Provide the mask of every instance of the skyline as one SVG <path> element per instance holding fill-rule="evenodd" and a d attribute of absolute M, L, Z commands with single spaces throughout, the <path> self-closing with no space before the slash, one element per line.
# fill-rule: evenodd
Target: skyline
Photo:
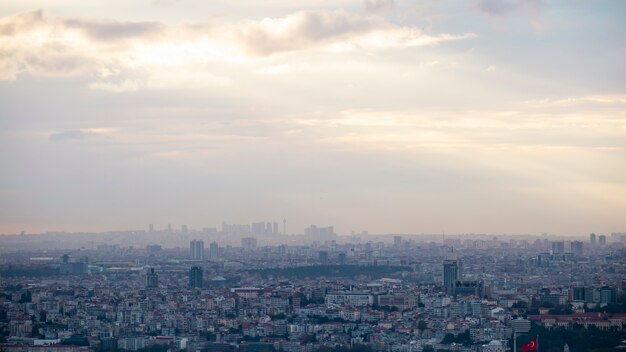
<path fill-rule="evenodd" d="M 51 230 L 96 232 L 171 222 L 199 229 L 213 223 L 288 219 L 288 228 L 303 229 L 311 224 L 334 225 L 338 233 L 366 230 L 375 233 L 484 233 L 583 235 L 626 231 L 626 40 L 625 3 L 613 1 L 446 1 L 336 1 L 206 2 L 191 0 L 157 0 L 115 4 L 73 0 L 0 2 L 0 160 L 4 166 L 0 181 L 0 233 L 43 232 Z"/>

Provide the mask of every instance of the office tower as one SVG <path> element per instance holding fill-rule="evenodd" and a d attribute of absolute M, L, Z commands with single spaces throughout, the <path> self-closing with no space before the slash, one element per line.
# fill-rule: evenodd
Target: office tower
<path fill-rule="evenodd" d="M 267 222 L 265 232 L 267 234 L 272 234 L 272 224 L 269 222 Z"/>
<path fill-rule="evenodd" d="M 456 253 L 452 252 L 448 252 L 443 262 L 443 284 L 447 295 L 453 295 L 454 293 L 456 282 L 462 277 L 461 268 L 461 264 Z"/>
<path fill-rule="evenodd" d="M 273 222 L 273 226 L 272 233 L 275 234 L 279 234 L 278 223 L 279 222 Z"/>
<path fill-rule="evenodd" d="M 263 222 L 255 222 L 251 224 L 251 232 L 254 234 L 263 234 L 265 231 L 265 223 Z"/>
<path fill-rule="evenodd" d="M 214 259 L 218 259 L 219 255 L 219 247 L 217 242 L 211 242 L 209 250 L 209 259 L 216 260 Z"/>
<path fill-rule="evenodd" d="M 400 236 L 395 236 L 393 237 L 394 241 L 394 246 L 399 248 L 400 246 L 401 248 L 402 241 L 402 237 Z"/>
<path fill-rule="evenodd" d="M 606 236 L 604 235 L 599 235 L 598 238 L 598 244 L 601 246 L 605 246 L 606 244 Z"/>
<path fill-rule="evenodd" d="M 154 268 L 148 268 L 148 270 L 145 277 L 145 287 L 148 288 L 154 288 L 158 287 L 158 275 L 155 271 Z"/>
<path fill-rule="evenodd" d="M 257 242 L 255 238 L 252 238 L 248 237 L 246 238 L 242 238 L 241 241 L 242 246 L 244 250 L 251 250 L 256 248 L 257 246 Z"/>
<path fill-rule="evenodd" d="M 202 288 L 203 286 L 203 271 L 201 267 L 195 266 L 190 269 L 189 276 L 189 286 L 192 288 Z"/>
<path fill-rule="evenodd" d="M 204 244 L 202 240 L 192 240 L 190 243 L 190 258 L 194 260 L 200 260 L 204 259 Z"/>
<path fill-rule="evenodd" d="M 552 251 L 553 254 L 563 254 L 565 251 L 565 246 L 563 241 L 556 241 L 551 243 Z"/>
<path fill-rule="evenodd" d="M 149 232 L 152 233 L 154 232 L 154 226 L 153 224 L 149 224 Z"/>
<path fill-rule="evenodd" d="M 596 235 L 595 233 L 591 233 L 589 236 L 590 238 L 590 242 L 591 246 L 595 246 L 596 244 Z"/>
<path fill-rule="evenodd" d="M 182 234 L 186 234 L 188 233 L 188 229 L 187 225 L 182 225 L 181 228 L 181 232 Z"/>
<path fill-rule="evenodd" d="M 319 251 L 319 262 L 323 264 L 326 264 L 328 261 L 328 251 Z"/>
<path fill-rule="evenodd" d="M 581 241 L 572 241 L 570 245 L 571 245 L 571 250 L 572 254 L 579 257 L 583 255 L 583 242 Z"/>

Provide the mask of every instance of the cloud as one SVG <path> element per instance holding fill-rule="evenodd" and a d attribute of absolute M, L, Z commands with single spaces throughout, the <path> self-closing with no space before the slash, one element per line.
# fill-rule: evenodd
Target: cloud
<path fill-rule="evenodd" d="M 359 47 L 375 48 L 404 46 L 406 47 L 433 44 L 445 41 L 472 38 L 474 34 L 453 35 L 447 34 L 429 35 L 414 27 L 401 27 L 386 21 L 379 17 L 355 15 L 342 10 L 333 11 L 302 11 L 294 13 L 282 18 L 266 18 L 260 21 L 246 21 L 237 35 L 237 39 L 251 54 L 264 56 L 284 52 L 317 48 L 322 46 L 345 45 L 355 45 Z"/>
<path fill-rule="evenodd" d="M 491 16 L 503 16 L 522 10 L 531 10 L 537 12 L 543 8 L 543 0 L 478 0 L 476 6 L 479 11 Z"/>
<path fill-rule="evenodd" d="M 0 19 L 0 80 L 15 80 L 21 73 L 42 76 L 79 76 L 87 78 L 87 87 L 115 92 L 155 88 L 223 86 L 233 81 L 222 69 L 227 65 L 256 71 L 264 59 L 271 55 L 319 50 L 328 52 L 364 50 L 368 51 L 431 45 L 449 41 L 473 38 L 475 34 L 430 34 L 412 26 L 399 26 L 379 16 L 355 14 L 342 10 L 299 11 L 280 18 L 266 18 L 258 21 L 246 20 L 235 23 L 202 23 L 178 25 L 167 25 L 157 22 L 136 22 L 71 18 L 46 17 L 41 9 L 22 13 Z M 282 64 L 274 61 L 273 66 Z"/>
<path fill-rule="evenodd" d="M 58 142 L 70 140 L 82 140 L 88 136 L 95 134 L 89 131 L 77 130 L 62 131 L 64 132 L 54 133 L 50 134 L 49 140 L 53 142 Z"/>
<path fill-rule="evenodd" d="M 70 28 L 79 29 L 92 38 L 100 40 L 116 40 L 139 37 L 153 36 L 162 33 L 165 27 L 162 23 L 156 22 L 123 22 L 111 20 L 103 20 L 91 21 L 76 19 L 66 19 L 61 22 L 65 27 Z"/>
<path fill-rule="evenodd" d="M 367 11 L 372 12 L 376 12 L 383 11 L 391 9 L 395 6 L 394 0 L 366 0 L 365 3 L 365 7 Z"/>
<path fill-rule="evenodd" d="M 40 8 L 39 10 L 28 11 L 4 18 L 0 19 L 0 35 L 5 36 L 13 36 L 21 32 L 30 31 L 38 27 L 46 25 L 46 24 L 43 18 L 43 12 Z"/>

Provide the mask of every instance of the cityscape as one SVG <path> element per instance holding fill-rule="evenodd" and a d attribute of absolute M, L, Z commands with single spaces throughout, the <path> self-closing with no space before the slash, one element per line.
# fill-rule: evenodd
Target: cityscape
<path fill-rule="evenodd" d="M 248 225 L 222 224 L 221 229 L 190 230 L 187 226 L 157 230 L 152 224 L 144 231 L 79 234 L 29 234 L 0 236 L 0 328 L 1 348 L 5 351 L 221 351 L 383 351 L 406 352 L 435 351 L 512 351 L 534 341 L 549 351 L 612 351 L 624 346 L 626 319 L 626 233 L 592 234 L 585 238 L 565 238 L 547 234 L 522 236 L 474 234 L 452 235 L 411 235 L 335 234 L 332 226 L 308 226 L 301 235 L 280 233 L 277 222 L 261 222 Z M 75 244 L 54 248 L 45 241 L 73 238 Z M 133 236 L 146 244 L 125 245 L 125 238 Z"/>
<path fill-rule="evenodd" d="M 626 352 L 626 0 L 0 0 L 0 352 Z"/>

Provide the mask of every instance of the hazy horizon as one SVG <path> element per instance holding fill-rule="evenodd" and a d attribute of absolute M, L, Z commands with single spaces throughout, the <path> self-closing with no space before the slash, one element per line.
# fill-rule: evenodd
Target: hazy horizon
<path fill-rule="evenodd" d="M 626 2 L 612 1 L 475 0 L 469 1 L 342 0 L 253 2 L 249 1 L 147 0 L 117 3 L 75 0 L 0 2 L 0 162 L 0 233 L 63 231 L 101 232 L 116 229 L 146 229 L 148 225 L 198 228 L 261 221 L 287 221 L 288 232 L 299 233 L 310 224 L 335 226 L 336 232 L 408 233 L 487 233 L 583 235 L 626 231 Z"/>

